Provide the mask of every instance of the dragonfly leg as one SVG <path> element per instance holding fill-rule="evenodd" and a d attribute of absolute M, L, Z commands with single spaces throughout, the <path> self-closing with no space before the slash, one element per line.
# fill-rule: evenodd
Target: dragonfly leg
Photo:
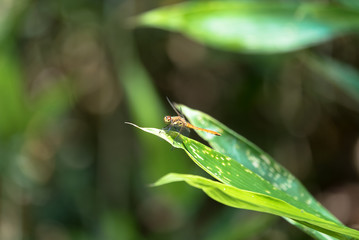
<path fill-rule="evenodd" d="M 185 128 L 183 127 L 182 126 L 178 132 L 178 134 L 173 141 L 173 144 L 181 134 L 183 129 Z"/>
<path fill-rule="evenodd" d="M 163 129 L 166 133 L 167 132 L 171 130 L 173 126 L 171 125 L 169 125 L 162 128 L 162 131 Z"/>

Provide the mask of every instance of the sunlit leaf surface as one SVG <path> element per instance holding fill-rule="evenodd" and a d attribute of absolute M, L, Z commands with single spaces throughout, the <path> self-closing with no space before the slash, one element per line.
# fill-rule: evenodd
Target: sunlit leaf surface
<path fill-rule="evenodd" d="M 330 40 L 340 35 L 359 30 L 359 14 L 358 10 L 311 3 L 303 3 L 299 5 L 255 2 L 225 1 L 203 1 L 201 2 L 189 2 L 153 10 L 138 16 L 137 21 L 138 25 L 148 26 L 180 32 L 204 44 L 230 51 L 254 53 L 273 53 L 286 52 L 300 49 Z"/>
<path fill-rule="evenodd" d="M 291 219 L 303 224 L 308 227 L 318 230 L 338 239 L 352 239 L 350 236 L 357 238 L 359 237 L 359 233 L 354 230 L 326 220 L 316 215 L 306 212 L 307 209 L 296 208 L 296 207 L 270 195 L 271 194 L 260 194 L 256 192 L 247 191 L 198 176 L 183 174 L 176 174 L 172 173 L 165 176 L 154 184 L 156 186 L 174 182 L 183 181 L 194 187 L 201 189 L 209 196 L 217 201 L 230 206 L 240 208 L 264 212 L 273 214 Z M 328 235 L 321 239 L 331 239 Z"/>
<path fill-rule="evenodd" d="M 322 209 L 322 214 L 326 216 L 334 221 L 338 221 L 324 208 L 320 205 L 299 181 L 288 171 L 278 163 L 273 160 L 271 156 L 270 156 L 250 141 L 227 127 L 206 114 L 196 110 L 194 110 L 183 105 L 179 105 L 179 107 L 188 120 L 197 126 L 212 129 L 220 129 L 222 136 L 219 138 L 215 138 L 209 134 L 198 131 L 197 132 L 202 138 L 209 142 L 212 147 L 218 151 L 230 157 L 266 180 L 278 189 L 292 196 L 296 200 L 300 201 L 316 209 Z"/>
<path fill-rule="evenodd" d="M 194 140 L 178 134 L 177 132 L 168 131 L 152 128 L 141 128 L 133 124 L 130 124 L 145 131 L 158 136 L 170 143 L 174 147 L 183 149 L 191 157 L 193 161 L 212 176 L 222 183 L 212 181 L 205 179 L 196 182 L 196 187 L 202 188 L 208 195 L 214 199 L 230 206 L 265 212 L 275 214 L 286 218 L 290 218 L 292 223 L 300 227 L 319 239 L 331 239 L 328 235 L 343 239 L 349 239 L 354 236 L 359 237 L 359 233 L 336 222 L 330 214 L 320 210 L 304 201 L 300 201 L 295 197 L 281 190 L 272 183 L 229 156 L 208 147 Z M 157 185 L 175 181 L 186 181 L 192 185 L 193 181 L 188 182 L 183 175 L 169 175 L 156 183 Z M 211 127 L 207 125 L 209 129 L 216 130 L 223 134 L 223 130 L 219 125 Z M 222 137 L 214 136 L 210 136 L 213 141 Z M 247 198 L 246 202 L 242 199 L 244 192 Z M 203 188 L 199 185 L 207 184 Z M 192 177 L 196 179 L 199 177 Z"/>
<path fill-rule="evenodd" d="M 221 132 L 222 136 L 219 138 L 215 138 L 211 135 L 198 131 L 197 132 L 202 138 L 209 142 L 212 147 L 218 151 L 232 158 L 263 178 L 269 182 L 278 189 L 286 193 L 296 200 L 303 202 L 336 223 L 341 224 L 338 220 L 319 203 L 293 175 L 282 166 L 273 160 L 272 157 L 267 154 L 254 144 L 242 136 L 241 136 L 221 123 L 206 114 L 196 110 L 194 110 L 183 105 L 177 105 L 177 106 L 187 118 L 190 122 L 199 127 L 211 129 L 216 129 Z M 327 236 L 324 237 L 316 232 L 297 222 L 294 222 L 287 218 L 286 220 L 319 239 L 326 239 Z"/>

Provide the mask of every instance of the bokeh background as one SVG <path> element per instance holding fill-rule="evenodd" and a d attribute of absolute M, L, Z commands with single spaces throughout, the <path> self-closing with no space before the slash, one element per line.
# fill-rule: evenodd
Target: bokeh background
<path fill-rule="evenodd" d="M 163 115 L 174 114 L 165 100 L 166 95 L 172 100 L 206 112 L 261 147 L 299 178 L 314 196 L 346 225 L 359 229 L 359 104 L 358 99 L 359 40 L 357 34 L 349 34 L 309 48 L 281 54 L 241 54 L 207 47 L 180 34 L 152 28 L 134 28 L 127 22 L 130 17 L 154 8 L 174 3 L 174 1 L 55 0 L 1 0 L 0 5 L 0 239 L 53 239 L 57 240 L 88 239 L 309 239 L 306 235 L 278 217 L 226 207 L 210 199 L 203 193 L 181 183 L 155 188 L 149 185 L 169 172 L 189 173 L 207 176 L 181 151 L 173 148 L 163 141 L 123 123 L 129 121 L 144 127 L 163 128 Z M 311 55 L 324 55 L 350 67 L 350 83 L 341 83 L 328 77 L 331 68 L 320 65 L 321 59 Z M 352 1 L 317 1 L 327 3 L 345 4 Z M 191 137 L 201 140 L 193 132 Z"/>

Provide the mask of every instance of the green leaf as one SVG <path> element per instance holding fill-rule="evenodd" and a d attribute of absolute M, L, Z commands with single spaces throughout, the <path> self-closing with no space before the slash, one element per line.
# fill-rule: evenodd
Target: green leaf
<path fill-rule="evenodd" d="M 43 91 L 31 101 L 31 120 L 29 126 L 30 130 L 35 132 L 42 128 L 47 124 L 52 122 L 66 112 L 71 106 L 74 97 L 71 89 L 71 85 L 69 80 L 65 78 L 57 78 L 53 80 L 53 85 L 48 87 L 47 89 Z"/>
<path fill-rule="evenodd" d="M 18 20 L 21 16 L 24 10 L 26 9 L 28 2 L 27 0 L 19 0 L 17 1 L 1 1 L 0 4 L 0 44 L 12 34 L 16 28 L 16 25 Z"/>
<path fill-rule="evenodd" d="M 189 2 L 156 9 L 143 14 L 136 18 L 136 23 L 141 26 L 149 26 L 182 33 L 202 43 L 216 48 L 235 52 L 258 53 L 268 54 L 286 52 L 301 49 L 321 43 L 347 33 L 358 31 L 359 23 L 359 10 L 330 5 L 307 3 L 303 3 L 299 5 L 274 3 L 229 1 L 202 1 L 200 2 Z"/>
<path fill-rule="evenodd" d="M 27 106 L 21 77 L 21 71 L 20 64 L 16 56 L 16 52 L 13 45 L 10 41 L 8 41 L 0 45 L 0 68 L 0 107 L 1 111 L 0 115 L 0 140 L 8 137 L 20 132 L 23 132 L 30 118 L 31 113 Z"/>
<path fill-rule="evenodd" d="M 348 7 L 353 8 L 359 9 L 359 1 L 355 0 L 336 0 L 336 2 L 338 2 L 343 5 Z"/>
<path fill-rule="evenodd" d="M 201 189 L 209 196 L 215 200 L 222 203 L 233 207 L 264 212 L 292 219 L 314 229 L 339 239 L 350 239 L 350 236 L 357 238 L 359 237 L 359 232 L 344 226 L 342 226 L 310 213 L 305 210 L 307 209 L 298 208 L 279 199 L 266 194 L 262 194 L 255 192 L 245 190 L 214 181 L 198 176 L 183 174 L 178 174 L 170 173 L 159 180 L 153 185 L 158 186 L 174 182 L 183 181 L 194 187 Z"/>
<path fill-rule="evenodd" d="M 332 83 L 344 92 L 348 96 L 349 96 L 359 104 L 359 74 L 358 70 L 351 66 L 346 64 L 324 56 L 317 56 L 313 54 L 307 54 L 302 56 L 302 62 L 308 66 L 312 70 L 323 76 Z M 357 110 L 357 104 L 353 109 Z M 337 100 L 340 101 L 340 99 Z"/>
<path fill-rule="evenodd" d="M 197 126 L 220 132 L 223 136 L 215 136 L 211 134 L 200 132 L 201 136 L 208 140 L 212 145 L 216 145 L 217 151 L 202 144 L 194 140 L 178 134 L 178 132 L 168 131 L 152 128 L 142 128 L 130 123 L 132 125 L 152 134 L 159 136 L 168 142 L 174 147 L 183 149 L 194 162 L 221 183 L 211 181 L 209 185 L 214 184 L 210 191 L 205 191 L 211 197 L 227 205 L 242 208 L 275 214 L 284 217 L 290 222 L 318 239 L 331 239 L 328 235 L 342 239 L 351 239 L 351 237 L 359 237 L 359 232 L 344 226 L 337 220 L 311 196 L 299 182 L 287 171 L 252 143 L 232 131 L 207 115 L 189 108 L 182 105 L 176 105 L 182 112 L 187 115 L 190 120 L 197 119 L 197 122 L 191 121 L 193 124 L 197 124 Z M 242 203 L 240 199 L 236 199 L 240 195 L 232 194 L 232 191 L 238 190 L 241 194 L 243 191 L 252 193 L 251 198 L 258 198 L 254 200 L 257 204 Z M 183 181 L 183 175 L 169 175 L 172 177 L 165 178 L 156 183 L 157 185 L 175 181 L 177 176 L 178 181 Z M 231 191 L 230 197 L 223 195 L 218 189 L 219 185 L 221 190 L 224 186 Z M 273 204 L 273 209 L 268 209 L 268 203 Z M 265 205 L 260 205 L 259 203 L 265 200 Z M 234 156 L 224 154 L 227 151 Z M 242 163 L 243 158 L 248 160 Z M 240 161 L 234 157 L 239 157 Z M 251 165 L 251 168 L 245 165 Z M 205 189 L 209 189 L 207 185 Z"/>
<path fill-rule="evenodd" d="M 291 173 L 282 166 L 276 162 L 275 162 L 273 158 L 263 151 L 253 143 L 246 139 L 216 120 L 206 114 L 196 110 L 194 110 L 183 105 L 176 104 L 177 108 L 196 126 L 208 129 L 220 129 L 222 136 L 218 138 L 215 138 L 211 135 L 198 130 L 197 133 L 211 145 L 216 150 L 232 158 L 240 163 L 269 182 L 274 186 L 289 195 L 296 200 L 306 203 L 310 207 L 315 209 L 332 221 L 341 224 L 336 218 L 321 205 Z M 310 229 L 297 222 L 290 221 L 290 219 L 286 219 L 286 220 L 319 239 L 323 238 L 317 232 Z"/>
<path fill-rule="evenodd" d="M 328 218 L 339 223 L 339 221 L 322 206 L 315 199 L 297 179 L 286 169 L 278 163 L 269 155 L 263 151 L 256 145 L 206 114 L 182 105 L 176 105 L 193 125 L 203 128 L 210 129 L 220 129 L 221 137 L 215 138 L 209 134 L 199 131 L 196 132 L 204 139 L 216 150 L 232 158 L 270 183 L 278 189 L 292 196 L 296 200 L 303 202 L 306 204 L 319 211 Z"/>

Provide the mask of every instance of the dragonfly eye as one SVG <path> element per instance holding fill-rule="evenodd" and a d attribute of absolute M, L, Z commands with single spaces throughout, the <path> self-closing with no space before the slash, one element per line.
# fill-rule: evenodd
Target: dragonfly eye
<path fill-rule="evenodd" d="M 164 119 L 165 124 L 166 123 L 170 123 L 171 121 L 171 116 L 165 116 Z"/>

